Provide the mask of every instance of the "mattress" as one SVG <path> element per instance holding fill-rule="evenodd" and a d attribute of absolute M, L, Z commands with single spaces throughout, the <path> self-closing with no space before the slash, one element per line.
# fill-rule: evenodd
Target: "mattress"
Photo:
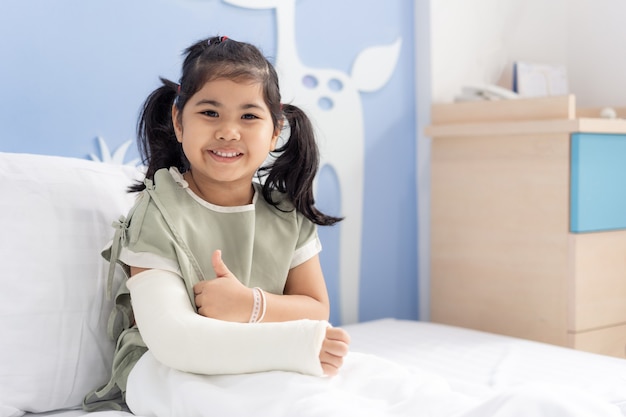
<path fill-rule="evenodd" d="M 352 338 L 351 351 L 377 356 L 393 362 L 415 373 L 429 373 L 442 378 L 456 391 L 475 398 L 488 398 L 498 392 L 532 382 L 569 387 L 589 393 L 617 407 L 626 417 L 626 360 L 520 339 L 462 328 L 426 322 L 390 319 L 384 319 L 345 326 Z M 77 417 L 86 414 L 78 410 L 43 414 L 38 416 Z M 129 416 L 128 412 L 99 412 L 97 417 L 110 417 Z"/>

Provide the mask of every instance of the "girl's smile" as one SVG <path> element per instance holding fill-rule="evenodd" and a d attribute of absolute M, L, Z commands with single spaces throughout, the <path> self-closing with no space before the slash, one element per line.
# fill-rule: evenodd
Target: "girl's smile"
<path fill-rule="evenodd" d="M 219 158 L 232 159 L 238 157 L 239 157 L 244 154 L 237 152 L 230 152 L 224 151 L 214 150 L 210 152 L 217 157 L 215 158 Z"/>

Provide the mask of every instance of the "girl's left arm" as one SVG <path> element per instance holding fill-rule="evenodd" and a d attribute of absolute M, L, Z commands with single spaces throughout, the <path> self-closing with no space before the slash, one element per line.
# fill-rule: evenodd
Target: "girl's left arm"
<path fill-rule="evenodd" d="M 289 271 L 283 295 L 266 293 L 266 315 L 264 321 L 284 321 L 301 319 L 305 318 L 317 320 L 329 320 L 330 306 L 327 290 L 318 254 Z"/>

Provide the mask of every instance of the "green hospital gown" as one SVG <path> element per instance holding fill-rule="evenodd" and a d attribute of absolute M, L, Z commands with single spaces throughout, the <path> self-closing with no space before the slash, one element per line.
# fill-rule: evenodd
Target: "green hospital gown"
<path fill-rule="evenodd" d="M 146 180 L 146 189 L 142 191 L 127 217 L 115 224 L 116 232 L 111 245 L 102 254 L 111 264 L 110 281 L 115 263 L 119 263 L 127 274 L 130 266 L 168 270 L 177 273 L 184 280 L 191 303 L 195 308 L 193 287 L 198 281 L 215 277 L 211 261 L 212 253 L 219 248 L 222 252 L 222 258 L 229 270 L 247 287 L 259 287 L 271 293 L 282 294 L 289 270 L 314 257 L 321 249 L 316 227 L 279 194 L 275 194 L 275 200 L 280 201 L 279 209 L 265 201 L 259 184 L 253 183 L 255 191 L 252 204 L 234 207 L 221 207 L 206 202 L 191 191 L 180 173 L 174 168 L 157 170 L 153 181 Z M 127 376 L 135 364 L 147 349 L 134 323 L 128 290 L 124 282 L 115 296 L 115 307 L 109 322 L 109 335 L 117 342 L 111 379 L 106 385 L 86 395 L 83 407 L 91 411 L 106 408 L 122 408 Z"/>

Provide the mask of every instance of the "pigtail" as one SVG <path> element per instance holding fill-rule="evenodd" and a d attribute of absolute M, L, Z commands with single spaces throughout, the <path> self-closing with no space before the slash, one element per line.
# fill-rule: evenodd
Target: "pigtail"
<path fill-rule="evenodd" d="M 163 78 L 160 78 L 163 85 L 152 92 L 144 102 L 137 125 L 138 148 L 143 162 L 147 167 L 146 178 L 153 179 L 155 172 L 162 168 L 177 167 L 182 173 L 188 169 L 188 162 L 182 150 L 182 145 L 176 140 L 172 118 L 172 106 L 177 98 L 178 84 Z M 142 181 L 128 187 L 130 192 L 145 190 L 145 185 Z"/>
<path fill-rule="evenodd" d="M 279 202 L 274 201 L 272 197 L 272 191 L 277 190 L 286 194 L 291 203 L 307 218 L 318 225 L 331 225 L 343 219 L 321 213 L 316 207 L 313 194 L 313 182 L 319 167 L 319 154 L 312 125 L 309 119 L 301 109 L 293 105 L 285 104 L 283 108 L 283 113 L 289 126 L 290 135 L 286 143 L 274 151 L 278 156 L 270 166 L 264 166 L 259 169 L 259 176 L 267 175 L 263 187 L 263 195 L 266 200 L 279 209 Z"/>

